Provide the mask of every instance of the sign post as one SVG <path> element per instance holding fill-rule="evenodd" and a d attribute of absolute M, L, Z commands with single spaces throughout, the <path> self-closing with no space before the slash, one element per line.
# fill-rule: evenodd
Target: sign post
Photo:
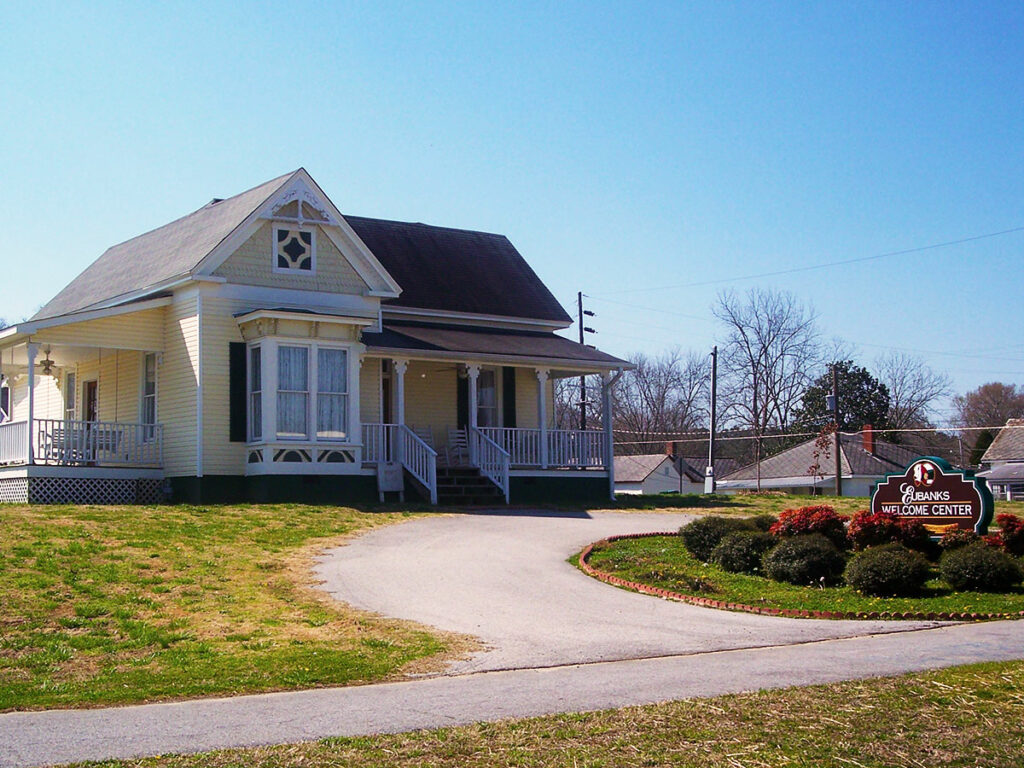
<path fill-rule="evenodd" d="M 918 520 L 936 539 L 954 529 L 973 531 L 984 536 L 992 519 L 994 506 L 993 497 L 984 479 L 975 477 L 973 472 L 955 469 L 945 460 L 935 457 L 922 457 L 913 461 L 903 473 L 890 474 L 875 487 L 871 500 L 871 513 L 890 513 L 901 519 Z"/>

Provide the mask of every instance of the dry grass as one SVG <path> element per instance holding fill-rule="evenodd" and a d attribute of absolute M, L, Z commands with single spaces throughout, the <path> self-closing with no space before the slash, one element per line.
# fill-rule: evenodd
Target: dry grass
<path fill-rule="evenodd" d="M 915 675 L 678 702 L 583 714 L 570 714 L 405 734 L 327 740 L 323 742 L 109 763 L 120 768 L 224 768 L 242 766 L 257 768 L 326 768 L 330 766 L 429 766 L 433 768 L 475 768 L 563 766 L 598 768 L 649 766 L 772 768 L 785 766 L 888 767 L 978 766 L 1008 768 L 1021 766 L 1024 736 L 1024 662 L 972 666 Z"/>

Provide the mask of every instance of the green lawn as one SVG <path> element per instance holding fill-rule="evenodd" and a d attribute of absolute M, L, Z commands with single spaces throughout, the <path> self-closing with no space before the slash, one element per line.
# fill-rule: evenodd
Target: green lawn
<path fill-rule="evenodd" d="M 374 680 L 393 675 L 409 663 L 466 645 L 463 639 L 440 636 L 408 624 L 371 617 L 337 603 L 310 587 L 310 558 L 315 551 L 354 532 L 403 519 L 408 513 L 369 513 L 346 508 L 295 506 L 36 507 L 1 505 L 0 516 L 0 710 L 77 705 L 91 705 L 320 686 Z"/>
<path fill-rule="evenodd" d="M 109 767 L 186 768 L 308 768 L 388 766 L 446 768 L 547 768 L 634 768 L 642 766 L 676 766 L 680 768 L 817 768 L 981 766 L 988 768 L 1020 768 L 1024 731 L 1024 662 L 968 666 L 914 675 L 677 702 L 583 714 L 569 714 L 431 731 L 359 738 L 332 739 L 321 742 L 107 763 Z"/>
<path fill-rule="evenodd" d="M 595 547 L 589 559 L 590 564 L 597 569 L 630 581 L 642 583 L 685 594 L 761 607 L 850 612 L 869 612 L 878 611 L 1014 613 L 1024 610 L 1024 589 L 1020 588 L 1005 594 L 954 592 L 936 578 L 929 582 L 923 595 L 915 598 L 875 598 L 863 596 L 848 587 L 803 587 L 772 581 L 762 577 L 727 572 L 714 565 L 699 562 L 686 551 L 681 537 L 675 535 L 640 539 L 624 539 Z"/>

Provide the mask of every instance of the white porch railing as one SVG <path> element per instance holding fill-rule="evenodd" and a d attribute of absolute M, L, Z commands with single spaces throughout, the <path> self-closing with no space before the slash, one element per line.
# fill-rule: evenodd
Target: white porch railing
<path fill-rule="evenodd" d="M 509 480 L 510 454 L 497 443 L 478 428 L 468 427 L 468 435 L 470 456 L 483 475 L 489 479 L 504 493 L 506 505 L 509 501 Z"/>
<path fill-rule="evenodd" d="M 0 465 L 9 465 L 26 464 L 28 459 L 28 442 L 29 430 L 27 421 L 17 421 L 0 424 Z"/>
<path fill-rule="evenodd" d="M 94 422 L 53 419 L 35 419 L 32 424 L 33 458 L 36 464 L 115 466 L 134 467 L 162 467 L 163 429 L 161 424 L 149 424 L 110 422 Z"/>
<path fill-rule="evenodd" d="M 548 446 L 547 466 L 551 468 L 603 468 L 605 464 L 606 448 L 606 438 L 603 431 L 591 430 L 548 430 Z M 541 444 L 541 430 L 525 428 L 481 427 L 480 431 L 508 452 L 512 467 L 542 467 Z"/>
<path fill-rule="evenodd" d="M 431 504 L 437 504 L 437 481 L 436 476 L 437 452 L 427 444 L 406 425 L 388 424 L 363 424 L 363 460 L 372 463 L 400 462 L 404 468 L 428 490 Z"/>

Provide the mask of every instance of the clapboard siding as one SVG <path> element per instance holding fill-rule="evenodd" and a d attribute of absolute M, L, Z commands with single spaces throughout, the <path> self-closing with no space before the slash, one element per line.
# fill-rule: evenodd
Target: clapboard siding
<path fill-rule="evenodd" d="M 62 343 L 102 347 L 108 349 L 116 348 L 153 351 L 163 350 L 166 306 L 147 310 L 64 325 L 39 331 L 33 335 L 33 340 L 42 343 Z"/>
<path fill-rule="evenodd" d="M 160 421 L 164 424 L 164 465 L 167 476 L 195 476 L 197 469 L 197 399 L 199 347 L 198 323 L 195 296 L 176 300 L 166 311 L 163 360 L 159 373 L 158 396 L 158 412 Z"/>
<path fill-rule="evenodd" d="M 435 362 L 415 362 L 410 363 L 405 375 L 405 420 L 407 425 L 419 427 L 431 427 L 435 445 L 447 444 L 447 430 L 457 426 L 456 377 L 455 363 Z"/>
<path fill-rule="evenodd" d="M 380 398 L 381 376 L 381 358 L 364 358 L 360 371 L 360 423 L 381 423 L 381 402 Z"/>
<path fill-rule="evenodd" d="M 204 377 L 203 390 L 203 474 L 238 475 L 245 467 L 245 444 L 230 442 L 230 390 L 229 343 L 243 341 L 236 321 L 233 315 L 236 305 L 231 301 L 204 296 L 202 304 L 203 373 Z"/>

